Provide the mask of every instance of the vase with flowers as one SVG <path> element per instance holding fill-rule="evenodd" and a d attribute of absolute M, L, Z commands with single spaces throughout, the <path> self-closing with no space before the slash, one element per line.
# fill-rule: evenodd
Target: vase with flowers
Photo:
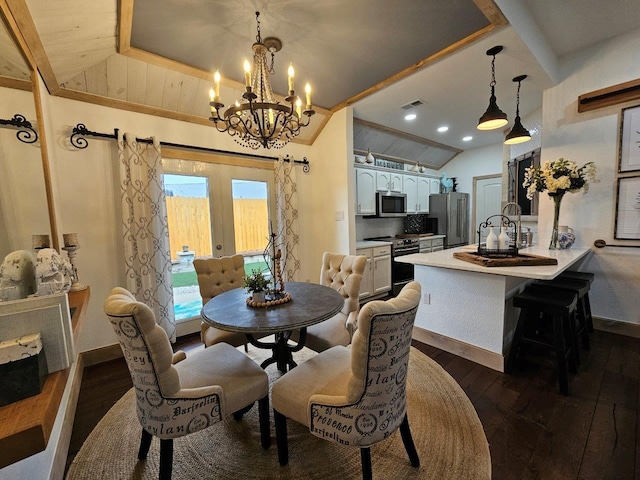
<path fill-rule="evenodd" d="M 546 192 L 554 200 L 554 215 L 553 226 L 549 249 L 559 249 L 558 236 L 558 225 L 561 202 L 566 192 L 575 193 L 582 190 L 585 194 L 588 190 L 589 182 L 596 182 L 596 168 L 594 162 L 589 162 L 579 168 L 575 162 L 561 158 L 554 161 L 546 161 L 540 166 L 531 166 L 526 169 L 523 187 L 527 188 L 527 198 L 532 199 L 536 192 Z"/>

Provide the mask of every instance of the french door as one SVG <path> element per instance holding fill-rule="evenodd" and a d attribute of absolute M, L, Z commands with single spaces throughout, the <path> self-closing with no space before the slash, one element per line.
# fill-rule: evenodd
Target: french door
<path fill-rule="evenodd" d="M 196 332 L 200 327 L 200 312 L 202 304 L 193 263 L 194 257 L 207 256 L 228 256 L 238 253 L 245 256 L 245 270 L 262 269 L 266 266 L 262 255 L 268 241 L 270 220 L 276 217 L 273 213 L 274 183 L 272 169 L 201 162 L 181 159 L 164 159 L 164 186 L 167 199 L 167 207 L 174 288 L 174 306 L 176 317 L 176 327 L 178 336 Z"/>

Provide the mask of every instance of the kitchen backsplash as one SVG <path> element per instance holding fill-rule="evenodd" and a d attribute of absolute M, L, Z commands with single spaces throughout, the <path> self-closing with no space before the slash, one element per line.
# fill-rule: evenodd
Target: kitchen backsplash
<path fill-rule="evenodd" d="M 398 218 L 387 217 L 389 218 L 364 218 L 360 216 L 356 216 L 356 240 L 361 241 L 365 238 L 381 237 L 388 236 L 393 236 L 404 233 L 404 218 L 400 217 Z"/>

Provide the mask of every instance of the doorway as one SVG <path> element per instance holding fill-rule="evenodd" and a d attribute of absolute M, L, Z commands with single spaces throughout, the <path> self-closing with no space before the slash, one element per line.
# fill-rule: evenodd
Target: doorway
<path fill-rule="evenodd" d="M 480 176 L 473 178 L 473 203 L 474 205 L 472 218 L 473 242 L 476 243 L 480 240 L 477 237 L 479 224 L 485 221 L 489 216 L 500 214 L 501 210 L 502 180 L 502 175 L 497 174 L 495 175 Z M 487 232 L 484 228 L 481 234 L 481 238 L 486 238 Z"/>
<path fill-rule="evenodd" d="M 262 255 L 268 241 L 270 220 L 274 217 L 272 203 L 274 184 L 272 167 L 268 169 L 176 159 L 164 159 L 164 186 L 166 195 L 172 265 L 173 289 L 177 336 L 199 331 L 202 305 L 196 274 L 193 265 L 194 258 L 205 256 L 229 256 L 237 253 L 245 256 L 245 271 L 267 267 Z"/>

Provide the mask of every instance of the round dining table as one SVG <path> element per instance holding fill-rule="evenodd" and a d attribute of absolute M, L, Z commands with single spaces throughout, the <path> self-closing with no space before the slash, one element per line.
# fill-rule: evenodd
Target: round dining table
<path fill-rule="evenodd" d="M 329 287 L 317 284 L 300 282 L 286 282 L 283 290 L 291 296 L 291 300 L 279 305 L 260 307 L 249 306 L 246 301 L 248 296 L 246 290 L 239 288 L 222 293 L 214 297 L 205 304 L 201 313 L 202 321 L 213 327 L 228 331 L 245 333 L 249 342 L 258 348 L 271 349 L 273 355 L 261 364 L 262 369 L 275 362 L 280 371 L 284 372 L 296 366 L 292 353 L 302 349 L 306 341 L 306 328 L 331 318 L 343 308 L 344 299 L 340 293 Z M 266 334 L 275 334 L 275 342 L 258 341 L 255 336 L 262 337 Z M 297 343 L 289 343 L 291 336 L 296 330 L 300 331 Z"/>

